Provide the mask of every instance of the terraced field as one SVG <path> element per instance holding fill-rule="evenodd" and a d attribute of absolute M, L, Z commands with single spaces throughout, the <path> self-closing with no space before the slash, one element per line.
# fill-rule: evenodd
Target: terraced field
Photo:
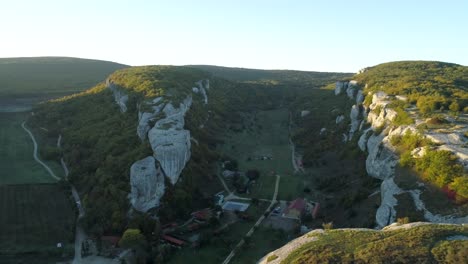
<path fill-rule="evenodd" d="M 72 202 L 66 192 L 57 184 L 28 184 L 24 185 L 0 185 L 0 211 L 4 213 L 0 213 L 0 260 L 3 255 L 23 253 L 61 253 L 72 248 L 74 240 L 74 224 L 75 214 Z M 58 252 L 56 248 L 57 243 L 61 243 L 66 247 Z"/>

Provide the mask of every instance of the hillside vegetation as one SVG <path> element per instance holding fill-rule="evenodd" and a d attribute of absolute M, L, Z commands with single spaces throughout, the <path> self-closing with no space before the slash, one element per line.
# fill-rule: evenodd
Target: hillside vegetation
<path fill-rule="evenodd" d="M 366 85 L 365 91 L 383 91 L 390 95 L 399 95 L 408 96 L 408 103 L 415 103 L 423 114 L 430 114 L 439 110 L 450 110 L 455 112 L 460 111 L 468 112 L 468 67 L 460 65 L 448 63 L 431 61 L 400 61 L 381 64 L 370 68 L 366 68 L 364 72 L 355 76 L 354 79 L 360 83 Z"/>
<path fill-rule="evenodd" d="M 314 231 L 304 236 L 310 241 L 296 248 L 286 256 L 273 252 L 268 255 L 262 263 L 296 264 L 301 263 L 466 263 L 468 259 L 468 227 L 459 225 L 424 224 L 420 225 L 408 224 L 397 228 L 391 228 L 380 231 L 368 229 L 347 229 L 327 230 L 323 232 Z"/>
<path fill-rule="evenodd" d="M 118 69 L 124 68 L 129 66 L 112 62 L 105 61 L 63 57 L 32 57 L 30 58 L 0 58 L 0 98 L 5 97 L 9 98 L 38 96 L 45 95 L 46 98 L 50 98 L 81 91 L 93 86 L 105 79 L 106 76 Z"/>

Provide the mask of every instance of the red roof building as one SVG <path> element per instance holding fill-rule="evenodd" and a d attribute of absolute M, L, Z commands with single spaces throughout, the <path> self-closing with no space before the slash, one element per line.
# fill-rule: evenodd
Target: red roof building
<path fill-rule="evenodd" d="M 166 235 L 162 235 L 162 237 L 161 238 L 166 241 L 172 244 L 179 246 L 181 246 L 185 245 L 185 242 L 181 240 L 171 236 Z"/>
<path fill-rule="evenodd" d="M 118 242 L 119 242 L 121 238 L 117 236 L 102 236 L 101 239 L 101 241 L 110 245 L 114 247 L 116 247 L 118 246 Z"/>
<path fill-rule="evenodd" d="M 199 211 L 194 212 L 190 215 L 196 219 L 202 221 L 208 221 L 213 215 L 212 210 L 210 208 L 206 208 Z"/>
<path fill-rule="evenodd" d="M 283 217 L 295 219 L 300 220 L 304 214 L 305 212 L 306 205 L 306 201 L 304 199 L 300 198 L 299 198 L 295 200 L 291 202 L 291 203 L 286 209 L 283 214 Z"/>

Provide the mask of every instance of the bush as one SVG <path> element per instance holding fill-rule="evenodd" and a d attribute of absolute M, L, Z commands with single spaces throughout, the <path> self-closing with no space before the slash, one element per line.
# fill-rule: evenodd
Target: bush
<path fill-rule="evenodd" d="M 267 262 L 270 262 L 278 258 L 278 256 L 276 255 L 271 255 L 267 258 Z"/>
<path fill-rule="evenodd" d="M 144 236 L 139 229 L 127 229 L 124 233 L 120 241 L 119 242 L 119 246 L 123 247 L 124 248 L 129 248 L 133 249 L 139 247 L 143 247 L 146 243 L 145 237 Z"/>
<path fill-rule="evenodd" d="M 397 220 L 397 224 L 400 225 L 407 224 L 411 221 L 409 221 L 409 217 L 401 217 L 403 218 L 398 218 Z"/>
<path fill-rule="evenodd" d="M 323 223 L 322 226 L 324 230 L 329 230 L 333 229 L 333 222 L 329 222 L 327 223 Z"/>

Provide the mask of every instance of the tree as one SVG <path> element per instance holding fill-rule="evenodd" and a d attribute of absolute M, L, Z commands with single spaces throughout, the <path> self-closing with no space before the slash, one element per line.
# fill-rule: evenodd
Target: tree
<path fill-rule="evenodd" d="M 259 178 L 260 174 L 260 172 L 256 169 L 251 169 L 246 172 L 246 176 L 248 177 L 250 181 L 257 180 Z"/>
<path fill-rule="evenodd" d="M 451 103 L 449 107 L 449 110 L 453 112 L 457 112 L 461 109 L 460 108 L 459 104 L 455 101 Z"/>
<path fill-rule="evenodd" d="M 144 247 L 146 243 L 145 237 L 144 236 L 139 229 L 127 229 L 124 233 L 120 241 L 119 242 L 119 246 L 120 246 L 124 248 L 134 249 L 142 247 Z"/>

